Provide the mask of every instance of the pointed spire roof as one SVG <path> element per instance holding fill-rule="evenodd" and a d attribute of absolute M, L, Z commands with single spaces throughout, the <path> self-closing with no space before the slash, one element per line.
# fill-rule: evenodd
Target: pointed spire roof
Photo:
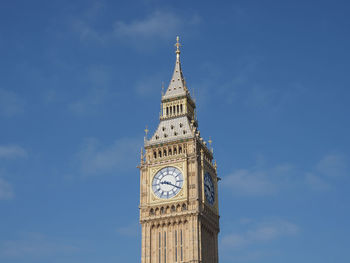
<path fill-rule="evenodd" d="M 188 94 L 188 89 L 187 91 L 186 83 L 184 79 L 181 67 L 180 58 L 180 48 L 181 44 L 179 42 L 179 38 L 177 35 L 177 43 L 175 44 L 176 48 L 176 60 L 175 67 L 172 78 L 171 79 L 169 85 L 165 94 L 162 99 L 169 99 L 175 97 L 183 96 Z"/>

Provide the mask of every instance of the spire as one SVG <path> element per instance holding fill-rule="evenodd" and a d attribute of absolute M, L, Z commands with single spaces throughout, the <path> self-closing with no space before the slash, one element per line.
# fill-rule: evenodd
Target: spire
<path fill-rule="evenodd" d="M 180 58 L 180 52 L 181 54 L 180 47 L 181 46 L 178 35 L 176 39 L 177 41 L 175 45 L 176 49 L 175 54 L 176 52 L 176 59 L 175 68 L 167 90 L 163 98 L 164 99 L 181 96 L 187 94 L 187 90 L 186 83 L 184 79 L 181 67 Z"/>

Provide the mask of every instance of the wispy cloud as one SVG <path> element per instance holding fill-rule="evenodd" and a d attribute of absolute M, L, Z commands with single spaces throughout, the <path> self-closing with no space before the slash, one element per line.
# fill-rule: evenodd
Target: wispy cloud
<path fill-rule="evenodd" d="M 15 145 L 11 145 L 3 146 L 5 145 L 0 145 L 0 160 L 1 158 L 6 159 L 13 159 L 27 156 L 27 154 L 26 150 L 19 146 Z"/>
<path fill-rule="evenodd" d="M 329 154 L 320 160 L 318 164 L 316 166 L 316 171 L 317 171 L 323 175 L 332 177 L 343 176 L 349 175 L 350 170 L 349 163 L 350 162 L 349 158 L 343 155 L 339 154 Z"/>
<path fill-rule="evenodd" d="M 84 72 L 84 78 L 81 80 L 85 87 L 84 93 L 80 97 L 73 101 L 68 105 L 69 110 L 78 115 L 82 115 L 88 113 L 92 113 L 97 112 L 101 107 L 106 105 L 107 102 L 117 98 L 117 91 L 112 91 L 111 87 L 113 82 L 113 70 L 105 67 L 94 66 L 87 68 Z"/>
<path fill-rule="evenodd" d="M 239 169 L 234 171 L 230 174 L 224 178 L 225 183 L 224 186 L 230 189 L 234 194 L 239 195 L 259 196 L 264 195 L 269 195 L 274 194 L 287 185 L 289 185 L 291 180 L 291 176 L 294 172 L 294 167 L 288 164 L 284 164 L 270 168 L 265 168 L 258 165 L 250 169 Z"/>
<path fill-rule="evenodd" d="M 153 95 L 158 93 L 156 93 L 158 89 L 158 91 L 159 97 L 161 94 L 161 86 L 162 84 L 160 75 L 153 75 L 151 76 L 146 78 L 138 81 L 135 86 L 136 86 L 136 90 L 137 94 L 144 97 L 145 96 L 155 96 Z M 166 83 L 165 85 L 164 83 L 164 89 L 168 88 L 167 87 Z"/>
<path fill-rule="evenodd" d="M 139 230 L 140 226 L 138 222 L 133 222 L 128 225 L 117 228 L 117 232 L 122 235 L 124 236 L 131 237 L 137 236 L 139 234 Z"/>
<path fill-rule="evenodd" d="M 0 114 L 1 116 L 10 117 L 19 113 L 23 112 L 24 104 L 24 102 L 17 93 L 1 88 L 0 89 Z"/>
<path fill-rule="evenodd" d="M 50 256 L 65 255 L 71 254 L 76 252 L 80 249 L 76 245 L 70 244 L 71 242 L 65 242 L 58 240 L 51 239 L 44 235 L 40 233 L 27 233 L 16 239 L 4 241 L 0 243 L 0 258 L 5 260 L 23 258 L 21 259 L 30 258 L 42 258 Z"/>
<path fill-rule="evenodd" d="M 265 243 L 280 239 L 284 237 L 293 236 L 299 233 L 299 227 L 295 224 L 291 222 L 284 220 L 268 220 L 261 222 L 257 223 L 253 221 L 249 224 L 247 224 L 248 228 L 246 227 L 242 227 L 243 231 L 242 230 L 234 233 L 228 234 L 222 238 L 221 243 L 225 248 L 234 249 L 241 249 L 257 244 L 261 243 Z"/>
<path fill-rule="evenodd" d="M 329 190 L 332 188 L 330 184 L 320 176 L 311 172 L 309 172 L 305 174 L 305 183 L 312 189 L 318 191 L 324 191 Z"/>
<path fill-rule="evenodd" d="M 108 146 L 104 146 L 95 138 L 86 139 L 77 155 L 80 165 L 81 172 L 85 175 L 100 175 L 114 173 L 116 176 L 121 170 L 128 169 L 137 162 L 138 154 L 138 150 L 141 146 L 142 141 L 132 138 L 124 138 L 116 140 L 115 142 Z"/>
<path fill-rule="evenodd" d="M 336 178 L 350 174 L 347 156 L 336 154 L 330 154 L 325 156 L 318 162 L 314 165 L 308 168 L 301 169 L 295 164 L 284 164 L 268 167 L 265 165 L 258 164 L 249 169 L 238 169 L 223 178 L 225 182 L 223 186 L 231 191 L 234 195 L 249 196 L 263 196 L 276 194 L 285 190 L 299 189 L 302 187 L 307 187 L 317 191 L 326 191 L 332 189 L 332 185 L 336 183 Z"/>
<path fill-rule="evenodd" d="M 8 200 L 13 198 L 14 197 L 14 193 L 11 184 L 4 180 L 5 179 L 0 178 L 0 200 Z"/>
<path fill-rule="evenodd" d="M 350 175 L 349 159 L 347 156 L 340 154 L 328 154 L 321 159 L 311 170 L 305 174 L 305 180 L 306 184 L 310 186 L 314 190 L 320 191 L 331 190 L 333 187 L 332 182 L 342 177 Z"/>
<path fill-rule="evenodd" d="M 72 102 L 68 105 L 69 110 L 73 113 L 79 115 L 85 115 L 83 114 L 98 112 L 98 111 L 102 105 L 104 105 L 105 101 L 110 98 L 108 89 L 102 88 L 93 88 L 89 90 L 88 90 L 86 94 L 80 98 Z"/>
<path fill-rule="evenodd" d="M 155 38 L 167 39 L 172 38 L 186 27 L 189 26 L 193 26 L 199 24 L 201 19 L 198 15 L 194 15 L 187 19 L 175 13 L 163 11 L 158 10 L 143 19 L 137 20 L 132 21 L 128 23 L 123 21 L 116 21 L 114 27 L 114 31 L 117 36 L 131 38 Z"/>
<path fill-rule="evenodd" d="M 98 8 L 92 16 L 83 16 L 73 22 L 73 29 L 83 41 L 92 40 L 104 44 L 118 40 L 118 42 L 125 41 L 139 47 L 148 47 L 150 46 L 149 42 L 172 39 L 180 33 L 189 31 L 196 27 L 202 21 L 199 15 L 195 14 L 188 16 L 183 16 L 179 13 L 173 12 L 166 10 L 157 10 L 149 14 L 142 18 L 136 18 L 129 21 L 119 20 L 112 22 L 109 30 L 105 30 L 97 29 L 94 20 L 90 17 L 97 17 L 102 14 L 102 8 Z"/>

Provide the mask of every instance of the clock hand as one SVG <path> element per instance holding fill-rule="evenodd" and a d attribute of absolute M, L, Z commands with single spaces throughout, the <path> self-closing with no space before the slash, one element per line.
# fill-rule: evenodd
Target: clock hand
<path fill-rule="evenodd" d="M 173 186 L 177 188 L 181 189 L 181 187 L 175 185 L 170 182 L 166 181 L 162 181 L 164 182 L 160 182 L 160 184 L 165 184 Z"/>

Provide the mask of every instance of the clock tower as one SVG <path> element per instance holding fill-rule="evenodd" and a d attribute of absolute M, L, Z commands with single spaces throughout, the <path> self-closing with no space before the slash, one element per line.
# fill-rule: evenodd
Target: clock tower
<path fill-rule="evenodd" d="M 147 138 L 147 128 L 144 147 L 141 151 L 140 174 L 140 222 L 142 226 L 142 240 L 141 263 L 218 263 L 218 255 L 219 212 L 218 207 L 218 180 L 216 162 L 213 161 L 213 151 L 202 138 L 199 131 L 196 116 L 196 105 L 187 88 L 180 65 L 180 46 L 179 39 L 177 36 L 175 69 L 166 92 L 162 94 L 160 119 L 158 127 L 151 137 Z"/>

